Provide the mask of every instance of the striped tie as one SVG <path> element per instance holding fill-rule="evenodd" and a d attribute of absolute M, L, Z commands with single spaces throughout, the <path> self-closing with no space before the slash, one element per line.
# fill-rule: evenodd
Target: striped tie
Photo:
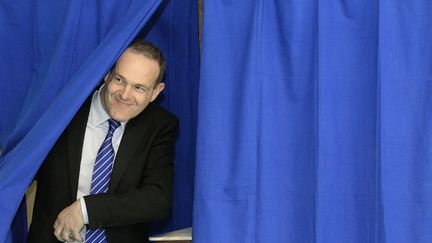
<path fill-rule="evenodd" d="M 116 121 L 112 119 L 109 119 L 109 129 L 105 139 L 99 149 L 97 154 L 92 176 L 90 195 L 108 192 L 109 185 L 113 164 L 115 154 L 112 145 L 112 139 L 114 131 L 120 126 L 120 122 Z M 101 228 L 86 231 L 85 242 L 88 243 L 103 243 L 107 242 L 106 239 L 105 230 Z"/>

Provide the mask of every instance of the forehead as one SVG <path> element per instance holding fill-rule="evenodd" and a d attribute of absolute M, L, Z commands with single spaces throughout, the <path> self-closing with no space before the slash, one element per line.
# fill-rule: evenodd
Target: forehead
<path fill-rule="evenodd" d="M 127 49 L 120 57 L 116 63 L 114 71 L 120 75 L 124 78 L 129 82 L 141 84 L 146 85 L 150 85 L 154 84 L 159 74 L 160 69 L 157 61 L 146 56 L 142 54 L 136 53 L 134 50 Z"/>

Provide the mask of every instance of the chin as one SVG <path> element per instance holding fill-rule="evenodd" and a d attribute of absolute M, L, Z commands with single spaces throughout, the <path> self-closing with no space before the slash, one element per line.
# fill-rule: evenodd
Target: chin
<path fill-rule="evenodd" d="M 119 122 L 125 122 L 129 120 L 117 118 L 113 117 L 113 119 Z"/>
<path fill-rule="evenodd" d="M 125 115 L 114 114 L 110 114 L 110 117 L 115 120 L 121 122 L 125 122 L 129 120 L 130 118 L 129 116 Z"/>

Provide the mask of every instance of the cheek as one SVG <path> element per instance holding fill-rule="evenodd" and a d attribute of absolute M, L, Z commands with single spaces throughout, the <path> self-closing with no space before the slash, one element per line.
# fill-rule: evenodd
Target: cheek
<path fill-rule="evenodd" d="M 135 100 L 138 105 L 139 109 L 144 109 L 149 103 L 149 99 L 146 97 L 141 97 L 139 100 L 138 98 Z"/>
<path fill-rule="evenodd" d="M 113 85 L 111 85 L 107 87 L 107 92 L 109 96 L 111 96 L 118 92 L 118 89 Z"/>
<path fill-rule="evenodd" d="M 106 83 L 106 88 L 108 93 L 111 94 L 117 92 L 121 89 L 121 86 L 120 86 L 113 81 L 109 81 L 111 82 Z"/>

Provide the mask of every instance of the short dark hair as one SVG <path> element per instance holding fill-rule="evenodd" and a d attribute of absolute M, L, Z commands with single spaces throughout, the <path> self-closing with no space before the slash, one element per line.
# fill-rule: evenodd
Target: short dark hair
<path fill-rule="evenodd" d="M 166 61 L 162 53 L 162 52 L 156 45 L 149 41 L 142 39 L 134 39 L 128 47 L 128 49 L 130 49 L 136 53 L 141 54 L 154 60 L 158 62 L 160 70 L 158 77 L 155 83 L 156 85 L 162 82 L 164 74 L 166 67 Z"/>

